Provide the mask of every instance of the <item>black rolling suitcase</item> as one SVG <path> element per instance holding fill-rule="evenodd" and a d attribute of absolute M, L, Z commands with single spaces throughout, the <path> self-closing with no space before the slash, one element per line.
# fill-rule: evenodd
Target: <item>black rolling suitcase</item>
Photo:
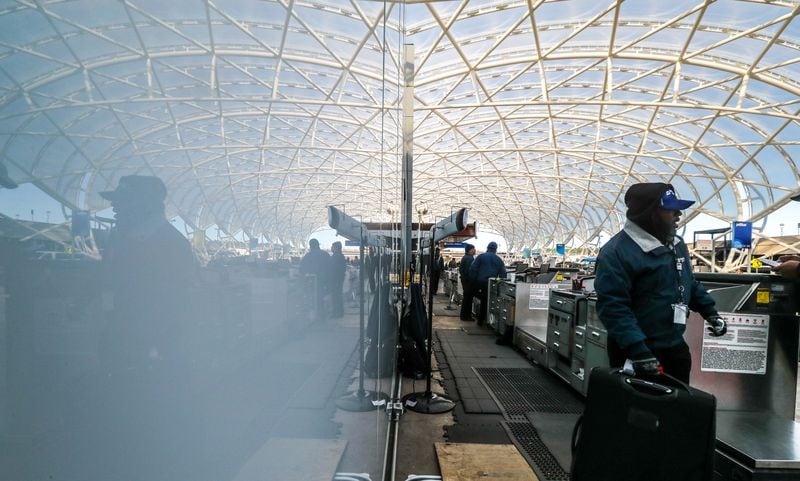
<path fill-rule="evenodd" d="M 591 374 L 584 414 L 574 428 L 572 444 L 573 454 L 571 481 L 712 481 L 713 465 L 715 443 L 715 418 L 716 400 L 713 395 L 693 388 L 669 376 L 663 375 L 640 378 L 622 373 L 620 369 L 596 368 Z"/>

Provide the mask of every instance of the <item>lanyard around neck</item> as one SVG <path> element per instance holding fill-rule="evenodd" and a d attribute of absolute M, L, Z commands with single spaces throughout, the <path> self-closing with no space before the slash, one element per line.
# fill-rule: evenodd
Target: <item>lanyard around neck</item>
<path fill-rule="evenodd" d="M 685 288 L 682 282 L 682 273 L 684 268 L 685 260 L 683 256 L 681 256 L 677 250 L 677 245 L 673 243 L 673 244 L 666 246 L 670 251 L 675 262 L 675 273 L 677 289 L 679 297 L 679 304 L 685 304 Z"/>

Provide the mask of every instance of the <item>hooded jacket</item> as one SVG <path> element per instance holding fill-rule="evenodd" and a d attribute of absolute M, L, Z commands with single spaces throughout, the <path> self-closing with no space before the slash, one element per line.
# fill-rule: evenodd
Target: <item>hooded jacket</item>
<path fill-rule="evenodd" d="M 505 278 L 507 274 L 503 260 L 497 255 L 495 251 L 490 250 L 476 257 L 469 268 L 469 278 L 473 283 L 476 288 L 485 288 L 489 279 L 495 277 Z"/>
<path fill-rule="evenodd" d="M 595 283 L 598 317 L 608 330 L 608 336 L 630 355 L 642 354 L 650 349 L 676 346 L 682 342 L 686 325 L 674 323 L 672 305 L 682 302 L 692 310 L 700 313 L 705 319 L 717 314 L 714 301 L 693 275 L 688 249 L 680 237 L 674 238 L 674 247 L 664 244 L 635 223 L 629 220 L 622 231 L 615 235 L 601 250 L 598 257 Z M 684 295 L 681 301 L 681 287 Z"/>

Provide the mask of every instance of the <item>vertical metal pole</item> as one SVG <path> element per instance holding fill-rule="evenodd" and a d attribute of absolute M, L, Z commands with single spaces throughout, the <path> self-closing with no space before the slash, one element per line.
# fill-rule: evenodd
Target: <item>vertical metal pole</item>
<path fill-rule="evenodd" d="M 430 238 L 429 253 L 428 278 L 428 299 L 427 322 L 428 326 L 427 337 L 427 371 L 425 396 L 430 398 L 432 394 L 431 386 L 432 370 L 432 330 L 433 305 L 434 291 L 435 287 L 432 282 L 432 275 L 435 263 L 434 254 L 434 244 L 436 228 L 435 225 L 431 230 Z"/>
<path fill-rule="evenodd" d="M 422 259 L 423 255 L 422 242 L 421 227 L 423 219 L 420 211 L 418 218 L 417 243 L 417 251 L 416 272 L 420 277 L 420 283 L 422 280 L 423 270 Z"/>
<path fill-rule="evenodd" d="M 412 208 L 413 162 L 413 114 L 414 76 L 414 44 L 405 44 L 403 54 L 403 70 L 405 83 L 402 101 L 403 119 L 402 126 L 403 148 L 402 194 L 403 198 L 402 214 L 402 243 L 403 247 L 401 281 L 404 287 L 406 282 L 406 272 L 410 267 L 411 260 L 412 224 L 413 219 Z"/>
<path fill-rule="evenodd" d="M 359 350 L 360 360 L 358 398 L 364 398 L 364 343 L 365 315 L 365 295 L 364 291 L 365 277 L 364 245 L 365 241 L 365 237 L 363 233 L 363 223 L 359 244 L 359 296 L 360 300 L 359 305 L 359 324 L 360 328 L 359 345 Z M 374 342 L 378 342 L 377 338 Z"/>

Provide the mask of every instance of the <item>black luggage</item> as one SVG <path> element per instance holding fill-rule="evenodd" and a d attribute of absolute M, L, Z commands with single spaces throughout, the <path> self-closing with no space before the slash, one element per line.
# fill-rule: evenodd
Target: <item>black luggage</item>
<path fill-rule="evenodd" d="M 426 378 L 426 369 L 427 365 L 425 359 L 426 352 L 420 350 L 414 339 L 406 338 L 401 336 L 400 349 L 400 359 L 399 364 L 403 375 L 418 380 Z"/>
<path fill-rule="evenodd" d="M 384 378 L 393 374 L 395 365 L 395 350 L 397 342 L 397 336 L 398 326 L 395 309 L 389 298 L 392 286 L 388 283 L 383 283 L 381 292 L 373 298 L 366 331 L 367 343 L 365 352 L 364 367 L 365 375 L 371 378 Z"/>
<path fill-rule="evenodd" d="M 427 371 L 427 348 L 426 344 L 427 330 L 427 317 L 420 284 L 413 282 L 410 286 L 411 300 L 404 313 L 401 320 L 400 365 L 402 372 L 405 376 L 417 379 L 425 378 Z"/>
<path fill-rule="evenodd" d="M 572 444 L 573 454 L 571 481 L 711 481 L 713 474 L 713 462 L 715 450 L 715 418 L 716 400 L 713 395 L 691 387 L 667 375 L 639 378 L 622 373 L 619 369 L 595 368 L 591 374 L 584 414 L 575 427 Z"/>
<path fill-rule="evenodd" d="M 370 340 L 366 347 L 365 353 L 364 370 L 365 375 L 370 378 L 383 378 L 392 376 L 395 358 L 394 354 L 395 344 L 394 336 L 391 337 L 383 340 Z"/>

